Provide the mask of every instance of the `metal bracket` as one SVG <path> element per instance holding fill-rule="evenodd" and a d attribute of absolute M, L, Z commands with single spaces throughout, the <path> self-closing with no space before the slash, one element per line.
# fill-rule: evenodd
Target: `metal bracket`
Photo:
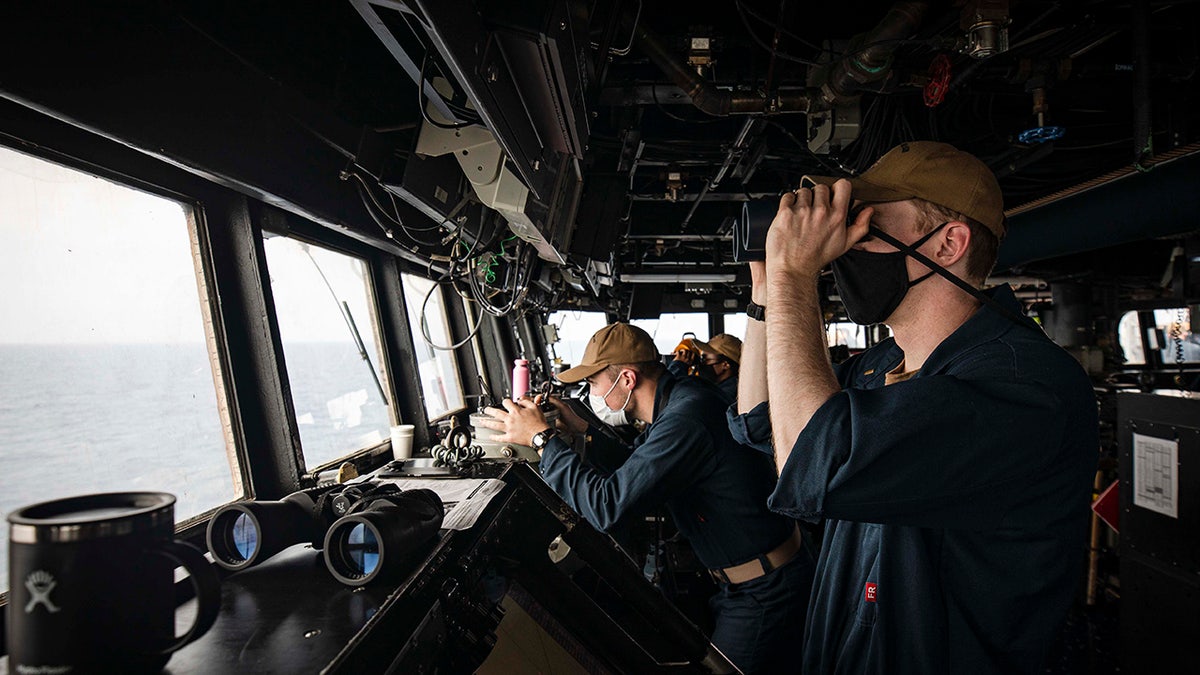
<path fill-rule="evenodd" d="M 456 129 L 442 128 L 424 121 L 419 132 L 416 148 L 417 153 L 429 156 L 454 155 L 482 204 L 497 211 L 508 221 L 510 230 L 523 240 L 533 245 L 542 259 L 561 264 L 565 262 L 565 258 L 542 236 L 525 211 L 529 190 L 505 164 L 506 156 L 492 133 L 486 128 L 476 125 Z M 430 103 L 426 108 L 430 118 L 439 122 L 447 122 Z M 434 86 L 440 88 L 446 85 L 445 81 L 435 77 Z"/>
<path fill-rule="evenodd" d="M 808 131 L 808 144 L 811 151 L 820 154 L 826 154 L 844 147 L 857 138 L 861 129 L 861 113 L 859 101 L 838 105 L 828 110 L 812 112 L 806 116 Z"/>

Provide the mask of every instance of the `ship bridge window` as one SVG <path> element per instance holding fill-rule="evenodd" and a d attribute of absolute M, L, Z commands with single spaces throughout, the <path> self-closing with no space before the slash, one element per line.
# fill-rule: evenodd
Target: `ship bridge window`
<path fill-rule="evenodd" d="M 605 314 L 601 312 L 569 311 L 559 311 L 549 314 L 548 322 L 556 328 L 558 341 L 550 346 L 556 358 L 561 360 L 564 369 L 580 364 L 586 347 L 591 337 L 608 323 Z"/>
<path fill-rule="evenodd" d="M 747 327 L 748 319 L 746 313 L 739 313 L 735 314 L 724 314 L 723 332 L 744 341 Z"/>
<path fill-rule="evenodd" d="M 647 331 L 654 340 L 659 352 L 663 354 L 672 354 L 686 332 L 694 333 L 696 338 L 707 341 L 709 337 L 709 330 L 708 315 L 704 313 L 664 313 L 657 319 L 634 319 L 630 323 Z"/>
<path fill-rule="evenodd" d="M 310 470 L 383 442 L 389 434 L 390 418 L 380 347 L 379 326 L 367 265 L 362 259 L 286 236 L 267 235 L 264 244 L 277 320 L 306 469 Z"/>
<path fill-rule="evenodd" d="M 1162 366 L 1169 367 L 1181 363 L 1187 364 L 1200 362 L 1200 335 L 1193 332 L 1191 322 L 1192 312 L 1187 307 L 1153 310 L 1154 325 L 1144 327 L 1144 336 L 1139 311 L 1126 312 L 1118 324 L 1118 341 L 1123 352 L 1126 365 L 1144 365 L 1148 363 L 1146 349 L 1150 350 L 1149 356 L 1156 357 Z"/>
<path fill-rule="evenodd" d="M 37 502 L 79 494 L 120 491 L 163 491 L 176 495 L 175 518 L 184 521 L 243 496 L 210 322 L 191 206 L 0 147 L 0 305 L 0 471 L 4 477 L 0 513 Z M 0 539 L 0 592 L 7 586 L 7 536 Z"/>
<path fill-rule="evenodd" d="M 441 289 L 434 282 L 415 275 L 402 274 L 401 278 L 411 333 L 418 364 L 418 368 L 427 416 L 431 421 L 452 412 L 463 409 L 466 405 L 457 363 L 452 336 Z"/>
<path fill-rule="evenodd" d="M 853 350 L 865 349 L 867 345 L 866 327 L 850 322 L 830 322 L 826 327 L 828 346 L 844 345 Z"/>
<path fill-rule="evenodd" d="M 1176 309 L 1154 309 L 1155 329 L 1155 340 L 1150 343 L 1160 351 L 1162 363 L 1168 366 L 1178 363 L 1191 363 L 1200 362 L 1200 336 L 1192 332 L 1189 309 L 1185 307 Z"/>
<path fill-rule="evenodd" d="M 867 345 L 866 328 L 850 322 L 831 322 L 826 327 L 828 346 L 844 345 L 853 350 L 865 349 Z M 748 320 L 746 314 L 742 313 L 724 315 L 724 332 L 744 340 Z"/>
<path fill-rule="evenodd" d="M 1146 364 L 1144 349 L 1139 328 L 1139 317 L 1137 311 L 1131 311 L 1124 314 L 1118 325 L 1118 341 L 1123 352 L 1126 365 L 1142 365 Z"/>

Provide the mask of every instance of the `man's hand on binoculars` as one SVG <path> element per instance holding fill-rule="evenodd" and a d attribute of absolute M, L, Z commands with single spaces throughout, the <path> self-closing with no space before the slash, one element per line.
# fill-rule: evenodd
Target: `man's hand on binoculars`
<path fill-rule="evenodd" d="M 538 397 L 534 401 L 540 404 L 543 400 L 547 401 L 557 409 L 559 413 L 557 424 L 559 428 L 573 434 L 582 434 L 586 432 L 588 428 L 588 424 L 565 402 L 561 398 L 554 396 Z"/>
<path fill-rule="evenodd" d="M 684 348 L 680 348 L 675 351 L 674 356 L 674 360 L 683 362 L 688 365 L 692 365 L 697 359 L 697 352 Z"/>
<path fill-rule="evenodd" d="M 485 408 L 483 412 L 492 419 L 481 419 L 478 423 L 485 427 L 502 433 L 493 439 L 500 442 L 509 442 L 527 446 L 532 444 L 532 436 L 551 427 L 533 399 L 525 397 L 517 400 L 503 399 L 501 403 L 504 409 L 492 407 Z"/>
<path fill-rule="evenodd" d="M 851 200 L 851 184 L 843 178 L 830 186 L 818 185 L 798 189 L 781 197 L 779 210 L 767 234 L 766 265 L 771 274 L 782 272 L 814 278 L 833 260 L 843 254 L 866 235 L 873 210 L 869 207 L 861 211 L 853 223 L 846 224 Z"/>

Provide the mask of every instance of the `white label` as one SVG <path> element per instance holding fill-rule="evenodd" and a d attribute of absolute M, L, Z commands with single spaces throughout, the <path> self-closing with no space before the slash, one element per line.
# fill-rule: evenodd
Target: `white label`
<path fill-rule="evenodd" d="M 1133 438 L 1134 491 L 1133 500 L 1134 505 L 1157 512 L 1172 518 L 1178 518 L 1178 475 L 1176 470 L 1178 459 L 1178 442 L 1134 433 Z"/>

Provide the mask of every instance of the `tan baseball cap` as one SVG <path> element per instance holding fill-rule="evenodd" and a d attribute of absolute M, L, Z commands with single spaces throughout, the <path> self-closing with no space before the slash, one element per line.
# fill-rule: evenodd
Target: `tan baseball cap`
<path fill-rule="evenodd" d="M 914 141 L 900 144 L 886 153 L 861 175 L 848 179 L 853 187 L 852 198 L 870 202 L 885 202 L 920 198 L 968 216 L 982 223 L 1001 240 L 1005 234 L 1003 200 L 1000 188 L 994 174 L 981 160 L 948 144 L 929 141 Z M 826 176 L 804 176 L 817 184 L 831 185 L 841 178 Z"/>
<path fill-rule="evenodd" d="M 641 328 L 623 323 L 614 323 L 599 330 L 590 339 L 587 345 L 580 365 L 568 369 L 557 375 L 559 380 L 566 383 L 575 383 L 592 376 L 610 365 L 638 363 L 660 360 L 660 354 L 651 336 Z"/>
<path fill-rule="evenodd" d="M 694 341 L 697 347 L 703 351 L 707 351 L 715 353 L 725 357 L 734 363 L 740 365 L 740 357 L 742 349 L 742 342 L 737 337 L 727 334 L 722 333 L 715 336 L 707 342 L 696 340 Z"/>

